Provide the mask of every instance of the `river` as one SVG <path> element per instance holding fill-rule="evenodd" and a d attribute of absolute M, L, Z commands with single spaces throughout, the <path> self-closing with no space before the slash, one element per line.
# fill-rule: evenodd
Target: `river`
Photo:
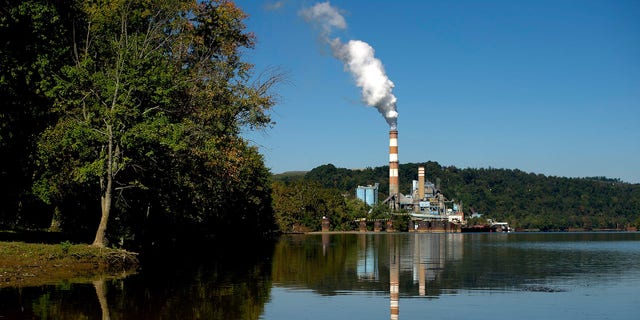
<path fill-rule="evenodd" d="M 70 281 L 50 286 L 0 289 L 0 319 L 309 319 L 477 319 L 638 319 L 640 312 L 640 233 L 613 232 L 609 233 L 492 233 L 463 234 L 388 233 L 368 233 L 285 235 L 272 245 L 247 246 L 230 254 L 194 258 L 186 256 L 145 265 L 138 273 L 119 280 L 96 280 L 86 283 Z"/>

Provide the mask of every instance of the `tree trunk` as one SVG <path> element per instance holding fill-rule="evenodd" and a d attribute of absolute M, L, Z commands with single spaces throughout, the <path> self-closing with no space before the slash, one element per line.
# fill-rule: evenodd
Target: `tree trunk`
<path fill-rule="evenodd" d="M 113 134 L 111 125 L 107 125 L 108 142 L 107 153 L 106 183 L 105 187 L 104 178 L 100 178 L 101 192 L 101 218 L 94 241 L 92 245 L 99 247 L 105 247 L 106 244 L 105 239 L 105 235 L 111 207 L 112 199 L 112 191 L 114 159 L 113 150 Z"/>
<path fill-rule="evenodd" d="M 101 212 L 102 210 L 101 218 L 96 234 L 94 241 L 92 245 L 99 247 L 105 247 L 105 236 L 111 205 L 111 193 L 109 189 L 105 194 L 101 196 Z"/>
<path fill-rule="evenodd" d="M 49 229 L 50 232 L 58 232 L 62 231 L 61 228 L 61 221 L 60 223 L 61 215 L 60 209 L 57 205 L 54 209 L 54 211 Z"/>

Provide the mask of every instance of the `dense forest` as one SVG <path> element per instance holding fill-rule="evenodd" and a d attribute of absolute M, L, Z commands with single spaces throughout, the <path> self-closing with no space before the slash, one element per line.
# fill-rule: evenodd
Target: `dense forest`
<path fill-rule="evenodd" d="M 462 169 L 451 166 L 442 166 L 435 162 L 400 164 L 399 172 L 401 193 L 409 193 L 413 180 L 417 180 L 418 166 L 424 166 L 426 179 L 434 183 L 447 197 L 463 204 L 463 210 L 468 217 L 473 211 L 495 220 L 509 222 L 512 227 L 528 229 L 553 230 L 580 229 L 617 229 L 629 226 L 640 226 L 640 185 L 626 183 L 619 180 L 602 177 L 578 178 L 568 178 L 529 173 L 518 170 L 487 168 L 470 168 Z M 336 167 L 330 163 L 315 168 L 305 173 L 275 175 L 274 179 L 285 184 L 293 184 L 305 181 L 316 183 L 322 188 L 330 189 L 354 198 L 356 186 L 380 183 L 380 199 L 384 199 L 388 191 L 388 166 L 354 170 Z"/>
<path fill-rule="evenodd" d="M 201 1 L 187 0 L 137 1 L 123 0 L 101 1 L 62 1 L 29 0 L 25 1 L 5 1 L 0 8 L 0 151 L 4 159 L 0 163 L 0 230 L 41 229 L 70 233 L 96 246 L 129 244 L 133 247 L 171 245 L 182 239 L 206 239 L 243 230 L 246 236 L 268 234 L 276 229 L 271 203 L 270 173 L 257 149 L 240 136 L 242 131 L 267 129 L 273 125 L 268 112 L 277 102 L 272 90 L 284 78 L 278 71 L 255 74 L 252 64 L 243 60 L 243 53 L 254 48 L 256 36 L 245 29 L 246 14 L 228 0 Z"/>

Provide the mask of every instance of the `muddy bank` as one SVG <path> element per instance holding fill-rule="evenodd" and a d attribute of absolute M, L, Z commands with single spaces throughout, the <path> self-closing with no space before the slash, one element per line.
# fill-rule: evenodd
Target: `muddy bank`
<path fill-rule="evenodd" d="M 0 287 L 19 287 L 66 283 L 89 283 L 93 281 L 114 278 L 119 278 L 136 272 L 139 265 L 137 254 L 123 250 L 107 248 L 100 248 L 82 244 L 72 244 L 68 242 L 64 242 L 57 244 L 51 244 L 16 242 L 0 242 Z"/>

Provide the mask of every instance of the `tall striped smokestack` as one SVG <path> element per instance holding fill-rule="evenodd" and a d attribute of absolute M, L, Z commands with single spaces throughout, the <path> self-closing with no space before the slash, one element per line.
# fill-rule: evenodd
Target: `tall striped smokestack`
<path fill-rule="evenodd" d="M 395 195 L 397 201 L 397 196 L 399 192 L 399 185 L 398 170 L 399 166 L 398 157 L 398 130 L 391 130 L 389 133 L 389 139 L 390 137 L 389 146 L 390 147 L 389 154 L 389 195 Z"/>
<path fill-rule="evenodd" d="M 425 195 L 424 183 L 425 181 L 425 168 L 421 166 L 421 167 L 418 168 L 418 194 L 419 200 L 423 200 Z"/>

